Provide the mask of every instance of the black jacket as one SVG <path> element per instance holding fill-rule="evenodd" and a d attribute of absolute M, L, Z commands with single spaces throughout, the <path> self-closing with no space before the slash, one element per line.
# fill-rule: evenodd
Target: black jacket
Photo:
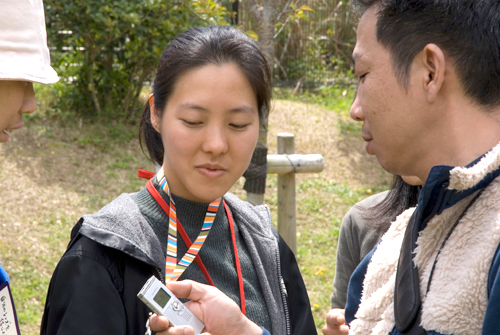
<path fill-rule="evenodd" d="M 41 334 L 145 334 L 145 325 L 150 311 L 137 297 L 137 293 L 152 274 L 164 281 L 164 260 L 158 240 L 148 233 L 149 225 L 145 224 L 136 209 L 130 195 L 123 195 L 94 215 L 84 216 L 73 229 L 69 246 L 56 268 L 51 280 L 42 321 Z M 286 334 L 301 335 L 317 334 L 310 307 L 308 296 L 294 256 L 286 244 L 270 224 L 270 216 L 266 207 L 253 207 L 229 194 L 224 197 L 229 206 L 249 248 L 255 252 L 254 263 L 265 298 L 273 326 L 272 333 L 276 335 Z M 126 222 L 129 227 L 121 227 Z"/>

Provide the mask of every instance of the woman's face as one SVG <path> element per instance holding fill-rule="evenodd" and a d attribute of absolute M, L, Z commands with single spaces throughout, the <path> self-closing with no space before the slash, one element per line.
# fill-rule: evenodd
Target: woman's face
<path fill-rule="evenodd" d="M 174 90 L 168 100 L 161 119 L 152 112 L 152 123 L 156 130 L 160 132 L 165 150 L 163 167 L 171 192 L 176 195 L 195 202 L 208 203 L 224 195 L 241 176 L 249 165 L 259 135 L 259 119 L 256 95 L 243 72 L 234 64 L 228 63 L 221 65 L 208 65 L 187 71 L 177 79 Z"/>
<path fill-rule="evenodd" d="M 9 132 L 13 130 L 23 127 L 22 116 L 23 113 L 32 113 L 36 108 L 36 101 L 32 83 L 23 81 L 6 81 L 0 80 L 0 142 L 6 142 L 9 138 Z"/>

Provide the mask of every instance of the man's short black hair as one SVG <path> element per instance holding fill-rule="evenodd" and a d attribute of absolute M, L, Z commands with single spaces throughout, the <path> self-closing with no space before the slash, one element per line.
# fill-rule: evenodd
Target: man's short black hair
<path fill-rule="evenodd" d="M 379 42 L 390 50 L 396 74 L 402 86 L 408 87 L 410 68 L 412 62 L 417 54 L 429 43 L 433 43 L 439 46 L 447 56 L 453 60 L 459 79 L 466 94 L 487 109 L 500 105 L 500 0 L 353 0 L 362 12 L 374 5 L 378 6 L 378 16 L 376 36 Z"/>

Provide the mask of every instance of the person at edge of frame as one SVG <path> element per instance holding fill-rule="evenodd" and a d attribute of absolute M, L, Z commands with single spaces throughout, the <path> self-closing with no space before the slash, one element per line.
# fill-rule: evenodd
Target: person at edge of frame
<path fill-rule="evenodd" d="M 23 127 L 22 115 L 26 113 L 33 113 L 36 108 L 36 101 L 33 83 L 52 84 L 60 80 L 50 65 L 50 57 L 46 35 L 44 10 L 42 0 L 18 0 L 14 1 L 6 0 L 0 0 L 0 134 L 0 144 L 8 141 L 13 131 Z M 2 331 L 12 326 L 19 328 L 10 290 L 11 280 L 6 271 L 0 264 L 0 294 L 3 303 L 11 299 L 12 313 L 8 313 L 2 308 Z"/>

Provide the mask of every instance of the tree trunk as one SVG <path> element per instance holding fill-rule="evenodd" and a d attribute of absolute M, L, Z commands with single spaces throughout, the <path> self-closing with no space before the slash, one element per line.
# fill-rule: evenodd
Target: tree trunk
<path fill-rule="evenodd" d="M 275 48 L 274 37 L 276 24 L 281 8 L 283 0 L 250 0 L 246 2 L 247 10 L 255 32 L 258 36 L 257 44 L 263 53 L 272 71 L 274 67 L 274 58 Z M 263 203 L 265 190 L 265 184 L 266 176 L 265 172 L 261 176 L 250 179 L 252 174 L 250 170 L 266 171 L 267 143 L 267 138 L 268 120 L 266 119 L 261 122 L 258 141 L 251 165 L 245 174 L 246 182 L 244 187 L 247 192 L 247 200 L 255 205 Z"/>
<path fill-rule="evenodd" d="M 86 63 L 89 64 L 88 75 L 89 89 L 92 95 L 92 99 L 94 104 L 94 106 L 97 112 L 97 117 L 99 121 L 101 118 L 101 112 L 102 110 L 100 105 L 97 91 L 94 78 L 94 68 L 97 51 L 96 49 L 92 47 L 93 48 L 89 48 L 88 52 L 89 62 Z"/>

